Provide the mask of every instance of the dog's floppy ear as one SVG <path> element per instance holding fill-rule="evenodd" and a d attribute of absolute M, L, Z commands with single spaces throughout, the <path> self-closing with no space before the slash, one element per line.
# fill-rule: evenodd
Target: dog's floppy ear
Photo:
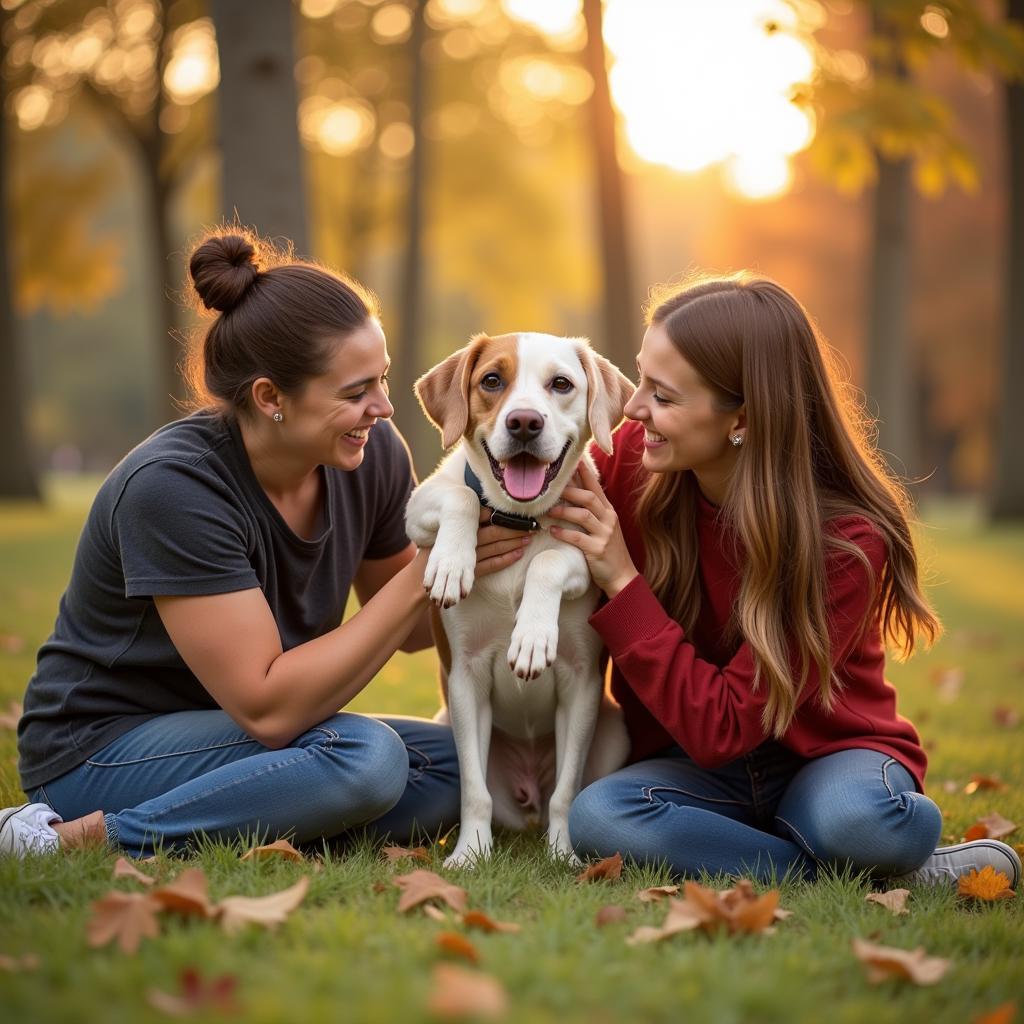
<path fill-rule="evenodd" d="M 441 432 L 443 449 L 447 449 L 453 446 L 466 431 L 469 417 L 469 386 L 471 374 L 480 350 L 489 339 L 486 334 L 478 334 L 473 337 L 468 345 L 459 350 L 434 367 L 415 382 L 414 390 L 427 417 Z"/>
<path fill-rule="evenodd" d="M 597 445 L 609 455 L 613 449 L 611 434 L 623 417 L 624 408 L 635 389 L 634 385 L 607 359 L 594 351 L 585 339 L 576 339 L 578 354 L 586 374 L 588 385 L 588 419 L 593 437 Z"/>

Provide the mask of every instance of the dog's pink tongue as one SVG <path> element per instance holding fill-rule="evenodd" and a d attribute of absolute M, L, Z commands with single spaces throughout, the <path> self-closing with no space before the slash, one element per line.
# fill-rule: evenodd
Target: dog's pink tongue
<path fill-rule="evenodd" d="M 543 489 L 547 466 L 527 454 L 522 453 L 510 460 L 503 472 L 503 477 L 505 488 L 509 495 L 517 500 L 528 501 L 537 497 Z"/>

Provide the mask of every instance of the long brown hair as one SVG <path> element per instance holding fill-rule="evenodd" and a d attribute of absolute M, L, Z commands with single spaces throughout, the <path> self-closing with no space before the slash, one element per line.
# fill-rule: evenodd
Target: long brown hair
<path fill-rule="evenodd" d="M 920 588 L 916 555 L 908 522 L 911 506 L 907 491 L 889 472 L 871 440 L 871 425 L 852 389 L 838 372 L 837 359 L 797 300 L 774 281 L 743 273 L 723 278 L 706 278 L 653 291 L 646 322 L 661 326 L 686 361 L 700 374 L 721 410 L 745 408 L 746 436 L 720 512 L 729 519 L 746 558 L 733 625 L 754 650 L 757 669 L 755 684 L 769 687 L 763 726 L 776 736 L 783 734 L 795 714 L 797 696 L 813 664 L 819 670 L 821 703 L 831 708 L 839 683 L 832 669 L 827 617 L 826 556 L 833 550 L 849 551 L 872 570 L 859 546 L 823 531 L 823 523 L 842 515 L 862 515 L 881 533 L 888 554 L 864 628 L 876 621 L 902 657 L 910 656 L 918 634 L 932 643 L 942 628 Z M 667 611 L 689 631 L 700 613 L 696 525 L 697 483 L 691 471 L 650 475 L 640 498 L 637 516 L 646 544 L 646 576 Z M 793 679 L 793 654 L 799 667 L 799 678 Z"/>

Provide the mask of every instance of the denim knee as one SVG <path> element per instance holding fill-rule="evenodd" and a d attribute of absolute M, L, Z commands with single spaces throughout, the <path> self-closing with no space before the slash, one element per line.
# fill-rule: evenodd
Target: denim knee
<path fill-rule="evenodd" d="M 618 803 L 614 798 L 612 791 L 615 787 L 606 778 L 591 783 L 577 795 L 570 808 L 568 822 L 570 842 L 574 850 L 582 856 L 597 854 L 604 856 L 611 846 L 617 848 L 616 810 Z"/>

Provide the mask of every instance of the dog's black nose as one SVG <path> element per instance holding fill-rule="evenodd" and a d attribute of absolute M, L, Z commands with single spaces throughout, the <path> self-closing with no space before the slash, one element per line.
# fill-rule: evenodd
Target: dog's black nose
<path fill-rule="evenodd" d="M 506 427 L 512 437 L 524 442 L 535 439 L 542 431 L 544 423 L 542 415 L 538 411 L 521 409 L 509 412 L 505 421 Z"/>

